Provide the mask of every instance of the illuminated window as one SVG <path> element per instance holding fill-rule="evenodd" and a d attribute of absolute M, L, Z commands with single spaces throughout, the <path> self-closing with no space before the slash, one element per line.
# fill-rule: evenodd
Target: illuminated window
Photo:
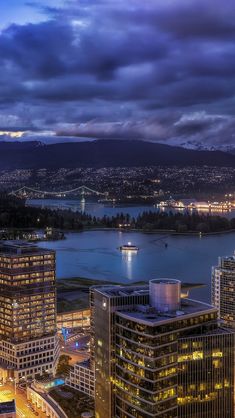
<path fill-rule="evenodd" d="M 220 360 L 213 360 L 213 364 L 214 368 L 216 368 L 217 369 L 222 367 L 222 364 Z"/>
<path fill-rule="evenodd" d="M 192 355 L 191 354 L 189 355 L 182 355 L 178 357 L 178 362 L 181 362 L 188 361 L 192 360 Z"/>
<path fill-rule="evenodd" d="M 226 388 L 230 387 L 229 381 L 226 379 L 224 381 L 224 387 Z"/>
<path fill-rule="evenodd" d="M 188 343 L 182 343 L 181 348 L 183 349 L 187 349 L 188 347 Z"/>
<path fill-rule="evenodd" d="M 192 344 L 193 348 L 202 348 L 202 342 L 200 341 L 194 341 Z"/>
<path fill-rule="evenodd" d="M 223 357 L 223 352 L 219 351 L 213 351 L 212 354 L 213 359 L 214 358 L 219 357 Z"/>
<path fill-rule="evenodd" d="M 195 353 L 194 351 L 192 355 L 193 359 L 194 360 L 199 360 L 203 359 L 204 355 L 202 351 L 195 351 Z"/>

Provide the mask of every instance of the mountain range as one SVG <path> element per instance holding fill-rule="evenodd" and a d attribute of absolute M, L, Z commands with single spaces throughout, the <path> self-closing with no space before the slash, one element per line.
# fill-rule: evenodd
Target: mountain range
<path fill-rule="evenodd" d="M 182 166 L 191 165 L 203 166 L 201 165 L 235 167 L 235 154 L 221 151 L 210 151 L 189 149 L 156 143 L 133 140 L 128 141 L 120 140 L 98 140 L 91 142 L 63 143 L 59 143 L 47 145 L 36 141 L 28 142 L 0 142 L 0 169 L 35 169 L 44 168 L 49 169 L 83 167 L 113 167 L 150 166 L 154 165 L 171 166 L 175 165 Z"/>

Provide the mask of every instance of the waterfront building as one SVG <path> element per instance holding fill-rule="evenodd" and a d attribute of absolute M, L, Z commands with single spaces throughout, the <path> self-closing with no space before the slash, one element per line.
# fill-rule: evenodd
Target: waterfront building
<path fill-rule="evenodd" d="M 16 418 L 16 411 L 15 400 L 10 401 L 2 402 L 0 404 L 0 417 L 3 418 Z"/>
<path fill-rule="evenodd" d="M 235 291 L 235 256 L 229 256 L 227 257 L 219 257 L 218 266 L 212 268 L 212 304 L 218 309 L 218 313 L 221 320 L 223 320 L 225 326 L 235 328 L 235 297 L 234 299 Z"/>
<path fill-rule="evenodd" d="M 59 354 L 59 346 L 56 325 L 56 294 L 55 271 L 55 253 L 49 250 L 41 249 L 32 244 L 19 241 L 5 241 L 0 244 L 0 378 L 4 380 L 11 379 L 17 382 L 21 379 L 33 378 L 44 373 L 54 373 Z"/>
<path fill-rule="evenodd" d="M 91 358 L 94 363 L 95 377 L 95 404 L 96 418 L 222 418 L 234 418 L 234 335 L 233 331 L 219 327 L 216 308 L 207 304 L 181 297 L 181 284 L 178 280 L 166 279 L 151 280 L 149 286 L 103 286 L 91 288 L 91 314 L 92 354 Z"/>

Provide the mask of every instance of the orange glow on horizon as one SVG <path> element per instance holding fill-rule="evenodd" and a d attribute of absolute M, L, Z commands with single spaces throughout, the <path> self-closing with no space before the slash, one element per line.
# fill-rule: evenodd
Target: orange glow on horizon
<path fill-rule="evenodd" d="M 0 131 L 0 136 L 6 135 L 11 137 L 12 138 L 21 138 L 24 134 L 26 132 L 22 131 L 13 131 L 15 132 L 9 131 Z"/>

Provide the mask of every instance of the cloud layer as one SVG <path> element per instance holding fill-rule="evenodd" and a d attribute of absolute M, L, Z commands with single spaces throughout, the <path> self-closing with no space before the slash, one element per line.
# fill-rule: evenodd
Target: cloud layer
<path fill-rule="evenodd" d="M 219 0 L 149 0 L 145 3 L 141 0 L 118 1 L 98 0 L 64 1 L 57 9 L 53 1 L 47 8 L 45 0 L 27 4 L 33 11 L 34 22 L 14 23 L 4 28 L 0 34 L 0 131 L 21 130 L 26 137 L 47 133 L 60 136 L 90 138 L 132 138 L 180 144 L 187 142 L 218 146 L 235 145 L 234 137 L 235 51 L 235 4 L 233 0 L 227 0 L 225 5 Z M 41 20 L 35 21 L 35 9 L 40 11 Z"/>

